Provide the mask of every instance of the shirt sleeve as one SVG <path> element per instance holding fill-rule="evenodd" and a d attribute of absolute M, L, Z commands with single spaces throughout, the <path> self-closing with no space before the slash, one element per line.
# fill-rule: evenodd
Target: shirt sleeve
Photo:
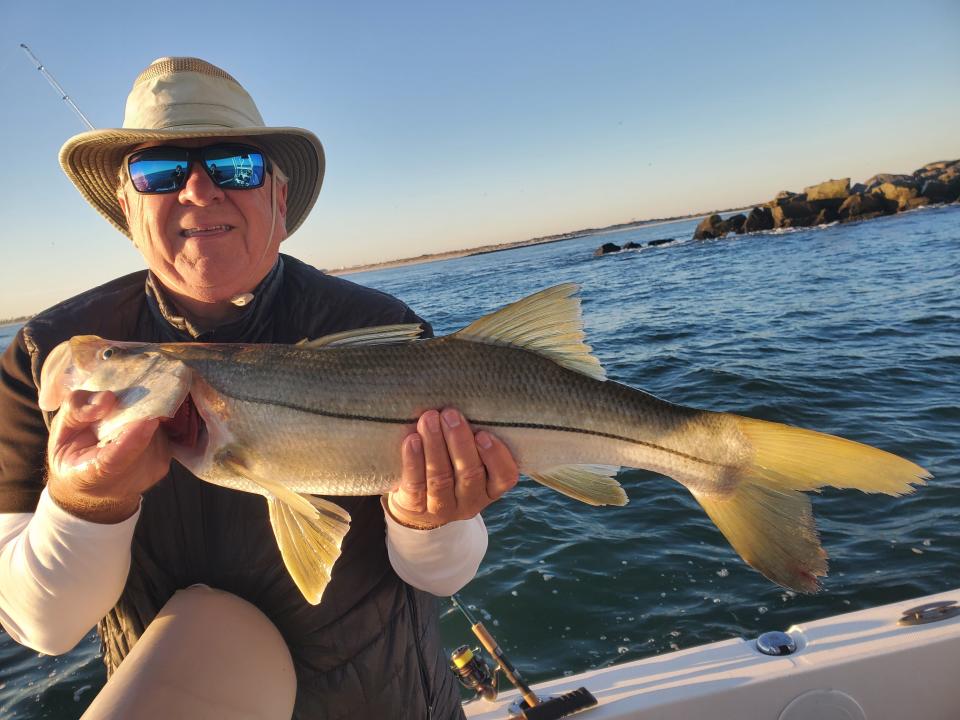
<path fill-rule="evenodd" d="M 34 380 L 30 354 L 27 349 L 25 331 L 22 327 L 0 359 L 0 513 L 31 513 L 35 510 L 44 482 L 45 457 L 48 432 L 38 405 L 38 391 Z"/>
<path fill-rule="evenodd" d="M 399 525 L 384 508 L 386 527 L 386 543 L 390 562 L 398 576 L 412 586 L 438 596 L 448 596 L 457 592 L 475 576 L 487 548 L 488 538 L 486 527 L 480 515 L 467 520 L 455 521 L 432 530 L 419 530 Z"/>
<path fill-rule="evenodd" d="M 115 604 L 121 595 L 130 567 L 131 543 L 139 512 L 117 524 L 99 524 L 76 518 L 55 504 L 44 488 L 35 513 L 0 513 L 0 623 L 14 640 L 45 654 L 58 655 L 71 650 Z"/>

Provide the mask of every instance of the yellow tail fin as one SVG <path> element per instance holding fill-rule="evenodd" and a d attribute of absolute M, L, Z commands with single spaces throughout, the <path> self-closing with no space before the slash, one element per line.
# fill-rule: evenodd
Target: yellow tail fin
<path fill-rule="evenodd" d="M 908 494 L 932 476 L 924 468 L 893 454 L 862 444 L 817 432 L 731 415 L 736 420 L 740 430 L 753 448 L 752 461 L 737 472 L 732 492 L 714 494 L 694 492 L 695 497 L 731 544 L 747 563 L 776 583 L 800 592 L 814 592 L 819 588 L 818 578 L 827 575 L 827 556 L 819 542 L 809 500 L 802 492 L 829 486 L 895 495 Z"/>

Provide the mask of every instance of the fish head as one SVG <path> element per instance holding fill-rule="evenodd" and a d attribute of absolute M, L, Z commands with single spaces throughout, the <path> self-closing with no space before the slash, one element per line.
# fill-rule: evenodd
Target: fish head
<path fill-rule="evenodd" d="M 117 399 L 115 406 L 93 428 L 101 443 L 114 439 L 125 426 L 133 422 L 151 419 L 172 420 L 185 403 L 192 383 L 192 370 L 173 354 L 166 352 L 162 344 L 108 341 L 95 336 L 77 336 L 58 345 L 47 358 L 42 368 L 39 401 L 41 409 L 48 411 L 57 410 L 72 390 L 112 391 Z"/>

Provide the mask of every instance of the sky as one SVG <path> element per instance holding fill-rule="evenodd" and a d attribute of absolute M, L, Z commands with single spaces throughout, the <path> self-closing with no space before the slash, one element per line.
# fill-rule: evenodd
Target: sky
<path fill-rule="evenodd" d="M 838 2 L 536 2 L 293 2 L 289 0 L 180 3 L 0 0 L 0 131 L 6 142 L 0 185 L 0 318 L 31 313 L 144 265 L 131 243 L 88 206 L 58 167 L 59 146 L 85 127 L 18 47 L 26 42 L 97 128 L 120 127 L 126 96 L 136 75 L 158 56 L 197 55 L 227 70 L 251 93 L 268 125 L 306 127 L 324 143 L 328 165 L 323 190 L 308 220 L 281 249 L 322 268 L 339 268 L 626 222 L 747 205 L 830 178 L 851 177 L 854 183 L 878 172 L 909 172 L 933 160 L 960 158 L 960 2 L 953 0 Z"/>

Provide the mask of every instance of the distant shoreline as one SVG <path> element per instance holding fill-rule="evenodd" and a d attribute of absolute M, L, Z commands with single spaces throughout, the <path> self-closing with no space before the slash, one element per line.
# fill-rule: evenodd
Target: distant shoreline
<path fill-rule="evenodd" d="M 495 253 L 519 248 L 565 241 L 595 235 L 601 235 L 633 228 L 666 225 L 705 217 L 713 213 L 698 213 L 689 215 L 666 218 L 661 218 L 616 224 L 600 228 L 590 228 L 554 235 L 497 244 L 486 245 L 463 249 L 422 255 L 414 257 L 348 267 L 324 270 L 325 274 L 338 276 L 408 266 L 464 257 Z M 745 209 L 753 205 L 740 208 L 732 208 L 714 212 L 731 212 Z"/>
<path fill-rule="evenodd" d="M 323 269 L 326 274 L 336 276 L 422 264 L 463 257 L 495 253 L 525 247 L 553 243 L 595 235 L 602 235 L 633 228 L 666 225 L 706 217 L 712 213 L 731 212 L 746 209 L 752 205 L 747 206 L 665 218 L 659 218 L 616 224 L 599 228 L 587 228 L 560 234 L 504 243 L 485 245 L 457 250 L 422 255 L 414 257 L 334 269 Z M 0 328 L 29 321 L 34 315 L 26 315 L 19 317 L 0 319 Z"/>

